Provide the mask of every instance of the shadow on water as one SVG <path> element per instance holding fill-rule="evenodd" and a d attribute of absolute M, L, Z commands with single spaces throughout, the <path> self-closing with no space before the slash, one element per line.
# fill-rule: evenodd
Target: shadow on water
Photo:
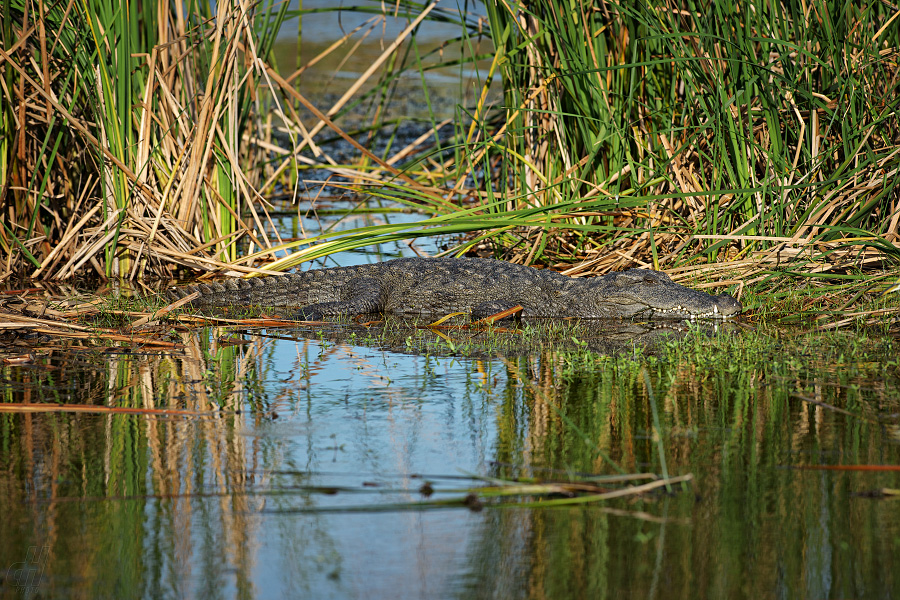
<path fill-rule="evenodd" d="M 897 361 L 889 341 L 864 343 L 849 336 L 788 336 L 779 331 L 743 333 L 682 328 L 667 333 L 630 323 L 615 335 L 653 342 L 650 350 L 637 350 L 622 338 L 615 341 L 617 352 L 597 353 L 600 335 L 589 328 L 561 329 L 434 333 L 395 322 L 366 328 L 350 325 L 319 330 L 291 328 L 248 331 L 208 328 L 179 333 L 180 352 L 163 353 L 85 343 L 37 342 L 34 362 L 0 366 L 3 402 L 142 409 L 137 414 L 78 412 L 0 412 L 0 572 L 2 597 L 270 597 L 280 595 L 322 598 L 887 597 L 898 591 L 900 533 L 896 501 L 874 498 L 899 487 L 896 471 L 816 470 L 795 467 L 899 464 Z M 553 506 L 526 494 L 499 502 L 486 497 L 477 512 L 460 503 L 416 508 L 415 503 L 458 499 L 495 478 L 527 483 L 623 472 L 692 475 L 692 482 L 659 492 L 617 500 Z"/>

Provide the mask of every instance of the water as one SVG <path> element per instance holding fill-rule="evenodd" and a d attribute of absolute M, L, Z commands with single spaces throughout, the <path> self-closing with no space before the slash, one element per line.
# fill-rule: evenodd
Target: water
<path fill-rule="evenodd" d="M 536 349 L 528 355 L 485 359 L 445 356 L 379 349 L 377 331 L 353 344 L 311 331 L 277 330 L 238 334 L 213 328 L 179 334 L 185 350 L 171 354 L 60 350 L 44 354 L 32 365 L 1 368 L 5 402 L 48 402 L 187 410 L 203 414 L 0 413 L 1 564 L 9 567 L 1 588 L 4 597 L 307 597 L 311 598 L 888 597 L 898 591 L 896 558 L 900 540 L 896 501 L 869 497 L 878 489 L 899 487 L 896 472 L 797 470 L 791 466 L 899 464 L 897 362 L 874 354 L 864 361 L 842 359 L 831 340 L 820 341 L 819 355 L 750 347 L 714 337 L 697 341 L 731 354 L 702 360 L 675 353 L 646 358 Z M 668 494 L 560 508 L 507 507 L 473 510 L 463 507 L 409 509 L 427 480 L 436 492 L 430 499 L 460 499 L 476 482 L 470 475 L 567 477 L 567 473 L 615 473 L 607 457 L 628 472 L 662 472 L 644 370 L 649 375 L 660 416 L 666 467 L 672 475 L 693 474 L 693 482 Z"/>

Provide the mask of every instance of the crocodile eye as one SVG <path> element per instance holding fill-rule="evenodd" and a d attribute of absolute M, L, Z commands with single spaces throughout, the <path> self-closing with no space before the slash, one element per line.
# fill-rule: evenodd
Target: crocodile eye
<path fill-rule="evenodd" d="M 654 278 L 649 276 L 644 278 L 644 282 L 648 284 L 656 284 L 657 282 L 658 281 Z"/>

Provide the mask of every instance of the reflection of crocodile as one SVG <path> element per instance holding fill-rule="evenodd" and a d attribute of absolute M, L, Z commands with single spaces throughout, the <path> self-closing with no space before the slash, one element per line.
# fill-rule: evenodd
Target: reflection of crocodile
<path fill-rule="evenodd" d="M 521 304 L 524 317 L 639 318 L 715 318 L 736 315 L 743 309 L 741 303 L 728 295 L 714 296 L 676 284 L 664 273 L 649 270 L 633 269 L 594 278 L 570 278 L 554 272 L 490 259 L 466 258 L 404 258 L 375 264 L 314 270 L 280 277 L 229 280 L 221 283 L 200 284 L 168 290 L 169 297 L 176 300 L 198 291 L 201 296 L 191 302 L 196 306 L 220 306 L 249 305 L 302 307 L 296 318 L 317 319 L 328 316 L 374 313 L 415 314 L 444 314 L 460 311 L 470 312 L 475 317 L 487 316 Z"/>
<path fill-rule="evenodd" d="M 702 320 L 691 322 L 669 319 L 654 321 L 640 321 L 595 319 L 571 321 L 548 319 L 531 320 L 524 328 L 452 326 L 426 327 L 419 318 L 389 317 L 383 320 L 367 322 L 363 325 L 347 323 L 278 330 L 269 329 L 268 335 L 276 335 L 280 339 L 311 340 L 375 348 L 396 353 L 430 356 L 478 358 L 532 356 L 548 351 L 571 355 L 587 350 L 602 355 L 632 354 L 636 349 L 647 356 L 659 353 L 667 342 L 675 341 L 691 335 L 699 339 L 715 335 L 734 335 L 740 332 L 740 325 L 732 320 Z M 249 335 L 259 335 L 257 330 Z"/>

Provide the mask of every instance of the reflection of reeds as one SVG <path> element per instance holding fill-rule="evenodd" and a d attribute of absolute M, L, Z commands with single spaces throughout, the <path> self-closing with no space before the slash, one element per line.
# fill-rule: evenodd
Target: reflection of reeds
<path fill-rule="evenodd" d="M 183 353 L 168 355 L 90 354 L 75 348 L 60 352 L 14 387 L 5 387 L 3 408 L 15 408 L 19 415 L 0 414 L 6 450 L 3 460 L 25 461 L 18 473 L 21 483 L 13 486 L 12 471 L 4 476 L 2 505 L 14 511 L 5 516 L 7 523 L 35 522 L 34 538 L 51 547 L 51 561 L 85 563 L 78 568 L 88 585 L 102 586 L 110 571 L 96 568 L 113 539 L 116 547 L 115 562 L 126 570 L 117 574 L 121 586 L 132 574 L 131 565 L 142 564 L 151 569 L 156 556 L 146 550 L 160 543 L 180 580 L 191 577 L 197 551 L 213 552 L 247 579 L 254 568 L 256 531 L 248 515 L 262 508 L 264 500 L 250 493 L 253 485 L 265 485 L 269 477 L 263 472 L 247 478 L 248 466 L 260 462 L 260 448 L 246 445 L 244 407 L 247 398 L 245 388 L 257 379 L 258 353 L 252 347 L 239 355 L 232 348 L 212 349 L 194 333 L 182 336 Z M 35 414 L 22 408 L 35 405 L 39 390 L 56 390 L 56 413 L 81 403 L 79 414 Z M 195 548 L 193 532 L 209 530 L 218 547 Z M 25 538 L 6 530 L 3 540 L 28 547 Z M 30 503 L 19 495 L 23 489 L 31 489 Z M 127 509 L 134 503 L 150 502 L 146 508 Z M 10 425 L 24 433 L 7 436 Z M 72 554 L 70 546 L 77 543 L 80 549 Z"/>
<path fill-rule="evenodd" d="M 643 470 L 661 470 L 659 439 L 663 440 L 669 472 L 695 474 L 688 493 L 641 497 L 618 517 L 639 508 L 659 518 L 657 527 L 645 518 L 623 520 L 594 510 L 488 511 L 483 536 L 470 552 L 473 571 L 479 574 L 473 590 L 495 581 L 494 570 L 510 564 L 520 565 L 537 597 L 603 597 L 611 588 L 650 597 L 657 577 L 666 582 L 668 594 L 679 597 L 763 595 L 788 581 L 801 591 L 811 573 L 808 555 L 838 539 L 866 558 L 825 563 L 823 572 L 848 581 L 863 571 L 865 582 L 881 582 L 885 567 L 869 550 L 873 545 L 888 553 L 895 507 L 864 498 L 891 497 L 893 472 L 899 461 L 895 424 L 899 400 L 896 364 L 887 365 L 881 358 L 892 352 L 887 342 L 864 351 L 870 358 L 858 361 L 844 354 L 851 334 L 839 339 L 800 336 L 779 342 L 749 334 L 727 342 L 674 349 L 656 361 L 615 358 L 584 363 L 558 355 L 507 365 L 514 378 L 500 409 L 497 476 L 524 484 L 534 482 L 581 481 L 589 471 L 609 471 L 609 464 L 597 460 L 599 449 L 624 466 L 644 464 Z M 818 404 L 797 400 L 797 389 L 813 387 Z M 644 565 L 645 576 L 633 578 L 634 564 Z M 661 411 L 654 416 L 651 383 Z"/>
<path fill-rule="evenodd" d="M 387 474 L 384 486 L 331 485 L 322 462 L 285 471 L 264 427 L 245 435 L 279 403 L 280 413 L 298 407 L 297 380 L 275 380 L 266 370 L 271 340 L 248 334 L 237 344 L 214 328 L 180 335 L 181 355 L 55 353 L 45 370 L 2 367 L 4 401 L 71 401 L 144 410 L 147 414 L 0 414 L 0 502 L 6 511 L 0 523 L 5 558 L 10 544 L 27 546 L 33 537 L 51 546 L 54 574 L 78 571 L 89 586 L 111 573 L 96 567 L 113 547 L 122 570 L 119 586 L 160 581 L 156 568 L 172 568 L 179 583 L 195 579 L 207 559 L 240 576 L 252 580 L 258 547 L 269 540 L 272 515 L 315 513 L 486 509 L 476 522 L 485 528 L 483 545 L 468 552 L 474 562 L 509 557 L 528 567 L 529 582 L 561 598 L 576 585 L 576 597 L 595 597 L 620 576 L 630 590 L 649 586 L 651 579 L 622 576 L 634 564 L 654 565 L 673 582 L 720 597 L 740 596 L 742 577 L 759 578 L 772 590 L 782 567 L 787 580 L 800 580 L 807 567 L 801 557 L 818 543 L 825 524 L 852 549 L 877 548 L 878 554 L 861 552 L 853 572 L 886 574 L 895 509 L 855 496 L 876 491 L 888 495 L 895 486 L 883 466 L 899 462 L 895 423 L 900 405 L 895 365 L 885 360 L 889 347 L 849 347 L 850 336 L 811 340 L 739 336 L 674 348 L 658 361 L 540 351 L 506 363 L 488 377 L 478 362 L 456 361 L 468 376 L 463 386 L 473 412 L 460 417 L 465 422 L 496 422 L 497 445 L 485 459 L 489 477 L 432 477 L 428 485 L 406 473 Z M 333 356 L 365 376 L 360 395 L 380 397 L 387 412 L 399 389 L 376 379 L 379 360 L 351 354 L 341 341 L 301 365 L 308 374 Z M 660 494 L 662 486 L 685 482 L 691 473 L 690 493 Z M 826 462 L 843 470 L 804 471 L 780 468 Z M 175 411 L 215 412 L 215 418 L 182 418 Z M 661 447 L 673 478 L 661 479 Z M 645 472 L 619 475 L 601 452 L 627 470 Z M 298 355 L 323 346 L 300 340 Z M 774 538 L 783 544 L 785 552 L 767 552 Z M 479 428 L 473 434 L 493 440 L 493 431 Z M 566 582 L 553 581 L 557 573 L 575 574 Z M 816 403 L 797 399 L 805 388 Z M 309 403 L 330 401 L 311 392 Z M 391 435 L 379 427 L 363 435 Z M 408 451 L 402 444 L 393 446 L 398 455 Z M 162 418 L 150 411 L 173 410 Z M 443 392 L 427 402 L 444 402 Z"/>

